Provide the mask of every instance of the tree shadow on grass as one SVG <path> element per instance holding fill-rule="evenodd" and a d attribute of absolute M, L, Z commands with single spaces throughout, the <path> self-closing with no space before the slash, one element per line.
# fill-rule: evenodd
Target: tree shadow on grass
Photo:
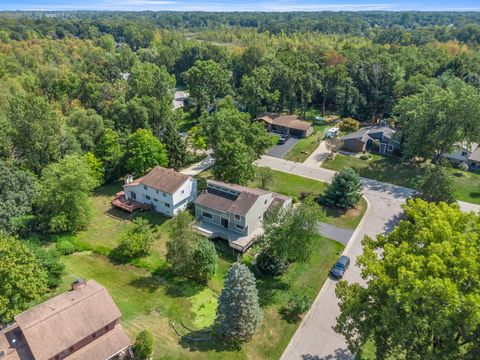
<path fill-rule="evenodd" d="M 212 328 L 207 328 L 199 330 L 195 331 L 191 331 L 184 335 L 177 334 L 181 336 L 180 341 L 180 345 L 185 348 L 191 351 L 207 352 L 208 351 L 222 352 L 227 351 L 241 351 L 241 345 L 233 343 L 226 342 L 217 336 Z"/>
<path fill-rule="evenodd" d="M 305 354 L 301 355 L 301 359 L 304 360 L 348 360 L 353 358 L 351 354 L 348 350 L 339 348 L 335 350 L 333 354 L 330 354 L 325 356 L 321 356 L 310 354 Z"/>
<path fill-rule="evenodd" d="M 259 302 L 262 307 L 272 304 L 275 298 L 275 294 L 280 291 L 284 292 L 290 290 L 290 285 L 281 279 L 281 277 L 270 277 L 262 275 L 261 277 L 256 274 L 257 282 L 257 288 L 259 296 Z"/>
<path fill-rule="evenodd" d="M 480 198 L 480 192 L 470 192 L 469 196 L 472 198 Z"/>

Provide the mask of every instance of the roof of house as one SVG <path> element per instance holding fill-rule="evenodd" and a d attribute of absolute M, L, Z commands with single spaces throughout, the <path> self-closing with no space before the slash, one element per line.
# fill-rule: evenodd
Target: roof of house
<path fill-rule="evenodd" d="M 121 314 L 113 300 L 104 287 L 91 279 L 86 282 L 85 286 L 63 293 L 32 308 L 16 316 L 15 320 L 21 329 L 35 360 L 49 359 L 60 353 L 120 318 Z"/>
<path fill-rule="evenodd" d="M 395 130 L 389 127 L 383 126 L 380 127 L 376 126 L 365 127 L 361 128 L 355 132 L 347 134 L 342 137 L 342 140 L 349 140 L 354 139 L 364 141 L 364 142 L 371 138 L 370 135 L 381 133 L 383 137 L 385 137 L 389 140 L 394 140 L 393 137 L 396 132 Z"/>
<path fill-rule="evenodd" d="M 262 120 L 270 124 L 280 126 L 286 127 L 292 129 L 300 130 L 304 131 L 312 127 L 311 123 L 302 120 L 296 115 L 274 114 L 266 114 L 257 118 L 257 120 Z"/>
<path fill-rule="evenodd" d="M 259 197 L 263 195 L 272 194 L 272 197 L 278 197 L 282 203 L 290 198 L 266 190 L 255 188 L 250 188 L 234 184 L 231 184 L 218 181 L 208 181 L 209 186 L 217 186 L 235 191 L 238 195 L 231 196 L 224 195 L 217 191 L 213 190 L 214 191 L 205 192 L 197 198 L 197 203 L 203 206 L 219 210 L 223 212 L 231 212 L 242 215 L 246 215 L 253 206 Z"/>
<path fill-rule="evenodd" d="M 190 179 L 190 176 L 177 172 L 172 169 L 164 168 L 160 166 L 156 166 L 156 167 L 143 177 L 136 179 L 132 182 L 124 185 L 127 186 L 133 186 L 141 184 L 148 186 L 160 191 L 171 194 L 175 193 L 186 181 Z"/>
<path fill-rule="evenodd" d="M 478 147 L 469 155 L 468 159 L 473 161 L 480 162 L 480 146 L 476 146 Z"/>

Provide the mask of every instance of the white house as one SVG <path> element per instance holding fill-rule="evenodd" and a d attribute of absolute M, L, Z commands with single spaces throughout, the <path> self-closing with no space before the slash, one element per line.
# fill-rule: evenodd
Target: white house
<path fill-rule="evenodd" d="M 150 206 L 156 211 L 170 217 L 174 216 L 187 207 L 188 203 L 196 201 L 197 189 L 196 179 L 190 176 L 158 166 L 143 177 L 133 180 L 132 177 L 127 178 L 126 183 L 123 188 L 126 202 L 132 201 Z"/>
<path fill-rule="evenodd" d="M 468 143 L 464 142 L 455 145 L 452 152 L 443 154 L 442 156 L 447 159 L 454 164 L 465 163 L 472 169 L 480 168 L 480 148 L 479 144 L 475 143 Z"/>

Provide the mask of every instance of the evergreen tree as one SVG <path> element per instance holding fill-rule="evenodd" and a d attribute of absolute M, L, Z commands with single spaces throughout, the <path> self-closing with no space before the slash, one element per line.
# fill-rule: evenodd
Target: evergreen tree
<path fill-rule="evenodd" d="M 172 121 L 168 121 L 165 130 L 163 134 L 163 142 L 167 151 L 168 165 L 172 168 L 176 170 L 180 169 L 181 167 L 185 165 L 187 152 L 185 140 L 184 142 L 178 132 L 175 123 Z"/>
<path fill-rule="evenodd" d="M 361 189 L 362 187 L 360 179 L 357 173 L 352 168 L 345 168 L 335 175 L 332 182 L 326 190 L 325 193 L 321 199 L 322 204 L 328 206 L 334 206 L 345 209 L 351 208 L 356 204 L 357 204 L 361 197 Z"/>
<path fill-rule="evenodd" d="M 426 201 L 435 203 L 444 202 L 450 204 L 455 202 L 454 191 L 454 180 L 447 163 L 443 163 L 438 165 L 432 165 L 428 167 L 424 175 L 420 180 L 418 184 L 418 189 L 417 196 Z"/>
<path fill-rule="evenodd" d="M 217 310 L 215 325 L 217 332 L 225 341 L 236 343 L 247 341 L 251 338 L 262 321 L 263 315 L 259 304 L 257 291 L 254 276 L 246 265 L 236 262 L 230 268 L 227 274 L 224 286 L 221 293 Z"/>

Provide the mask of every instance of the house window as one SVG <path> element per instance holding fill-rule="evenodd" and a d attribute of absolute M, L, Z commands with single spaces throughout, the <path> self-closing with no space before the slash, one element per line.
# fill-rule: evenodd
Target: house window
<path fill-rule="evenodd" d="M 156 198 L 152 199 L 156 202 L 159 200 Z"/>
<path fill-rule="evenodd" d="M 146 195 L 146 199 L 149 200 L 151 199 L 149 195 Z"/>
<path fill-rule="evenodd" d="M 163 197 L 166 197 L 166 193 L 164 192 L 162 192 Z"/>
<path fill-rule="evenodd" d="M 158 192 L 160 191 L 156 190 L 156 194 L 160 193 Z"/>
<path fill-rule="evenodd" d="M 169 203 L 165 203 L 165 206 L 168 208 L 170 208 L 170 204 Z"/>
<path fill-rule="evenodd" d="M 132 191 L 130 191 L 130 197 L 135 200 L 136 198 L 136 193 Z"/>
<path fill-rule="evenodd" d="M 144 190 L 147 190 L 147 186 L 144 186 Z"/>
<path fill-rule="evenodd" d="M 202 216 L 208 219 L 213 219 L 213 217 L 211 213 L 206 212 L 202 212 Z"/>
<path fill-rule="evenodd" d="M 462 154 L 462 156 L 467 156 L 468 155 L 467 152 L 463 151 Z"/>
<path fill-rule="evenodd" d="M 183 190 L 182 189 L 181 194 L 184 194 L 185 192 L 185 190 Z"/>
<path fill-rule="evenodd" d="M 240 220 L 241 219 L 240 215 L 236 214 L 234 215 L 235 219 L 236 220 Z"/>
<path fill-rule="evenodd" d="M 392 150 L 393 152 L 393 145 L 392 144 L 388 144 L 387 151 L 391 152 Z"/>
<path fill-rule="evenodd" d="M 236 228 L 242 230 L 244 230 L 244 227 L 240 225 L 236 224 Z"/>

